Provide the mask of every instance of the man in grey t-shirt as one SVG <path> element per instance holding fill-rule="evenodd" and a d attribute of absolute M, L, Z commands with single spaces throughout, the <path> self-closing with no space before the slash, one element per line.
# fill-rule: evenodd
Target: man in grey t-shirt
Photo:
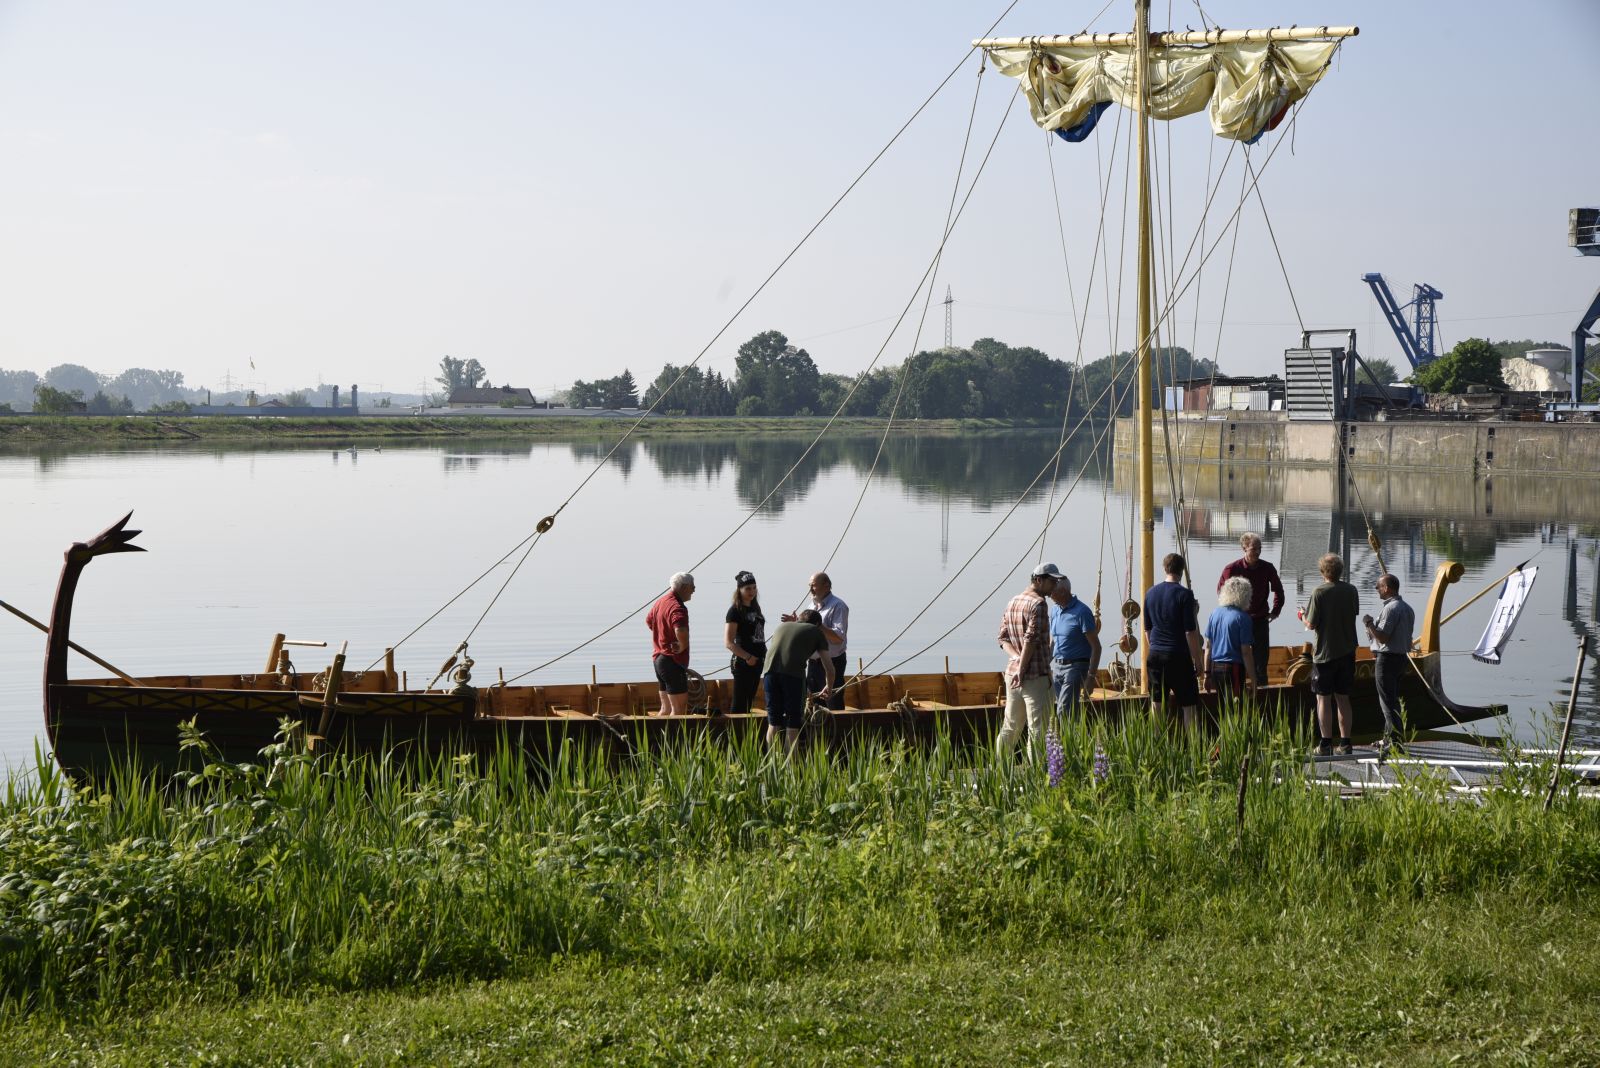
<path fill-rule="evenodd" d="M 1362 618 L 1375 661 L 1375 682 L 1385 723 L 1383 738 L 1380 744 L 1386 747 L 1396 741 L 1403 727 L 1399 697 L 1399 687 L 1402 676 L 1409 668 L 1407 661 L 1415 627 L 1414 610 L 1400 597 L 1397 577 L 1387 573 L 1377 580 L 1376 590 L 1383 604 L 1376 619 L 1369 614 Z"/>

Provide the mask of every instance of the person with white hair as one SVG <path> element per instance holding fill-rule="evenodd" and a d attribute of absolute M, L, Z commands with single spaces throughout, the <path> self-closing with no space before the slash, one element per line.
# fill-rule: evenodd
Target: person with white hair
<path fill-rule="evenodd" d="M 1218 581 L 1219 593 L 1225 582 L 1234 577 L 1242 577 L 1250 581 L 1252 593 L 1247 610 L 1254 628 L 1253 649 L 1255 653 L 1254 675 L 1257 687 L 1266 686 L 1270 644 L 1269 630 L 1271 621 L 1276 620 L 1284 608 L 1286 596 L 1278 571 L 1271 563 L 1261 558 L 1262 538 L 1252 531 L 1243 534 L 1239 541 L 1244 556 L 1224 566 Z M 1267 605 L 1271 594 L 1271 606 Z"/>
<path fill-rule="evenodd" d="M 1223 582 L 1218 598 L 1218 605 L 1208 617 L 1204 635 L 1204 675 L 1207 692 L 1218 692 L 1225 700 L 1241 698 L 1248 689 L 1253 689 L 1259 677 L 1254 645 L 1254 626 L 1248 611 L 1252 596 L 1251 580 L 1242 576 L 1233 576 Z"/>
<path fill-rule="evenodd" d="M 693 574 L 679 572 L 670 577 L 668 590 L 654 602 L 647 614 L 646 622 L 652 636 L 652 657 L 661 700 L 660 716 L 671 716 L 688 714 L 689 621 L 686 604 L 696 588 Z"/>

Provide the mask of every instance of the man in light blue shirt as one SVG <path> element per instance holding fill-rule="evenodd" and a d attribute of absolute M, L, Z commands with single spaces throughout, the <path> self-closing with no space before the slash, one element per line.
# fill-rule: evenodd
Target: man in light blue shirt
<path fill-rule="evenodd" d="M 1059 579 L 1050 597 L 1051 674 L 1058 715 L 1075 709 L 1080 695 L 1094 688 L 1102 648 L 1097 632 L 1098 628 L 1092 610 L 1073 595 L 1070 580 L 1064 577 Z"/>

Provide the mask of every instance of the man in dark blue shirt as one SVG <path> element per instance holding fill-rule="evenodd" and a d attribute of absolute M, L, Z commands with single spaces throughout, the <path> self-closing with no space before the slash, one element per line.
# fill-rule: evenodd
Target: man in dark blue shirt
<path fill-rule="evenodd" d="M 1182 582 L 1187 563 L 1179 553 L 1168 553 L 1163 560 L 1164 581 L 1155 585 L 1145 594 L 1143 611 L 1148 644 L 1145 660 L 1147 693 L 1155 706 L 1181 707 L 1184 726 L 1194 726 L 1197 720 L 1199 696 L 1195 666 L 1200 657 L 1200 638 L 1198 628 L 1198 604 L 1192 593 Z"/>

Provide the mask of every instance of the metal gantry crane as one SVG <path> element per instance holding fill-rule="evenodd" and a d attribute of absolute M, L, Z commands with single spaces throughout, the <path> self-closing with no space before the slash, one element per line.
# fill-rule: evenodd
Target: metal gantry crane
<path fill-rule="evenodd" d="M 1382 274 L 1374 272 L 1363 275 L 1363 280 L 1369 285 L 1412 368 L 1417 369 L 1436 359 L 1435 336 L 1436 313 L 1435 302 L 1443 297 L 1443 293 L 1429 284 L 1419 283 L 1413 286 L 1413 299 L 1407 305 L 1399 306 Z M 1408 308 L 1412 310 L 1411 323 L 1407 323 L 1403 313 Z"/>
<path fill-rule="evenodd" d="M 1600 319 L 1600 290 L 1597 290 L 1589 306 L 1573 332 L 1571 344 L 1571 385 L 1570 404 L 1575 408 L 1583 404 L 1582 395 L 1586 380 L 1585 369 L 1585 351 L 1588 340 L 1593 336 L 1591 329 Z M 1576 208 L 1569 212 L 1569 244 L 1583 256 L 1600 256 L 1600 208 Z"/>

